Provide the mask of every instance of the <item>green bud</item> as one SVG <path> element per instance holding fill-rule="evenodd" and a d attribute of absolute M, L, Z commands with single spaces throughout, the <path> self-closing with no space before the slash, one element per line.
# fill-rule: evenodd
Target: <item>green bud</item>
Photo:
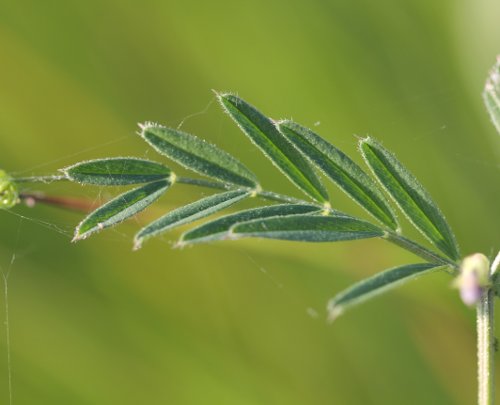
<path fill-rule="evenodd" d="M 17 187 L 10 176 L 4 171 L 0 169 L 0 209 L 6 209 L 11 208 L 16 205 L 19 201 L 19 197 Z"/>

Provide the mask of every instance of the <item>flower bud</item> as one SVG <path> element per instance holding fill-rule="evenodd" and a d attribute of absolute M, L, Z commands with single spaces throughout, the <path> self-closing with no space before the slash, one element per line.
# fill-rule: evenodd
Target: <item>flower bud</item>
<path fill-rule="evenodd" d="M 6 172 L 0 169 L 0 209 L 7 209 L 12 207 L 19 202 L 19 198 L 16 185 L 13 183 L 12 179 L 8 176 Z"/>
<path fill-rule="evenodd" d="M 463 260 L 460 267 L 460 273 L 454 282 L 454 286 L 460 290 L 460 295 L 463 302 L 469 306 L 475 305 L 480 299 L 485 289 L 490 286 L 489 265 L 489 261 L 485 255 L 478 253 L 465 257 Z"/>

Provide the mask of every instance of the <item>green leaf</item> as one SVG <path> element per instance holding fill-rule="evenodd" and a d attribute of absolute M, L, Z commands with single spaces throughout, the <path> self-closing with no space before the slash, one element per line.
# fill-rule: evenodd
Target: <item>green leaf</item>
<path fill-rule="evenodd" d="M 296 148 L 278 131 L 273 122 L 254 107 L 238 97 L 231 94 L 217 94 L 220 103 L 242 130 L 262 151 L 273 163 L 286 176 L 300 189 L 312 198 L 320 202 L 324 202 L 328 201 L 328 194 L 308 162 Z"/>
<path fill-rule="evenodd" d="M 167 179 L 155 182 L 149 183 L 143 186 L 124 193 L 116 197 L 88 215 L 77 227 L 73 241 L 84 239 L 96 232 L 120 223 L 126 219 L 138 213 L 154 202 L 168 189 L 171 184 Z"/>
<path fill-rule="evenodd" d="M 421 231 L 424 236 L 450 258 L 458 260 L 460 256 L 458 247 L 454 236 L 443 215 L 428 193 L 411 173 L 389 152 L 379 143 L 369 137 L 360 141 L 360 149 L 364 159 L 382 185 L 391 196 L 402 211 L 416 228 Z"/>
<path fill-rule="evenodd" d="M 434 264 L 425 263 L 423 264 L 413 264 L 396 267 L 379 273 L 371 277 L 365 279 L 351 286 L 338 294 L 330 300 L 328 305 L 329 319 L 332 321 L 342 314 L 348 309 L 367 300 L 394 288 L 398 287 L 425 274 L 429 274 L 435 271 L 443 268 L 443 266 L 438 266 Z"/>
<path fill-rule="evenodd" d="M 178 246 L 184 246 L 190 244 L 209 242 L 228 238 L 230 234 L 229 230 L 233 226 L 240 223 L 256 219 L 303 214 L 315 212 L 320 212 L 319 207 L 313 205 L 297 204 L 281 204 L 256 208 L 238 212 L 230 215 L 224 216 L 204 224 L 187 232 L 181 236 Z"/>
<path fill-rule="evenodd" d="M 277 123 L 278 129 L 307 157 L 328 177 L 368 212 L 381 222 L 394 230 L 398 228 L 398 224 L 394 214 L 383 194 L 379 190 L 377 184 L 355 163 L 341 151 L 309 129 L 290 121 L 286 120 Z"/>
<path fill-rule="evenodd" d="M 233 238 L 246 237 L 254 237 L 294 241 L 317 242 L 330 242 L 352 240 L 384 236 L 384 231 L 377 227 L 365 221 L 351 217 L 338 215 L 333 216 L 315 215 L 306 215 L 298 215 L 282 217 L 275 217 L 255 220 L 236 225 L 230 229 Z"/>
<path fill-rule="evenodd" d="M 107 186 L 136 184 L 150 182 L 168 178 L 171 173 L 170 169 L 159 163 L 143 159 L 123 157 L 107 158 L 81 162 L 71 166 L 61 169 L 68 179 L 83 184 L 89 184 Z"/>
<path fill-rule="evenodd" d="M 236 159 L 216 146 L 209 143 L 193 135 L 174 129 L 150 123 L 146 123 L 141 126 L 141 131 L 140 136 L 145 140 L 159 153 L 168 157 L 182 166 L 203 175 L 229 183 L 252 188 L 256 187 L 258 182 L 254 174 Z"/>
<path fill-rule="evenodd" d="M 483 93 L 483 98 L 491 119 L 498 133 L 500 134 L 500 55 L 498 55 L 496 63 L 490 71 L 487 79 Z"/>
<path fill-rule="evenodd" d="M 208 216 L 225 208 L 251 195 L 250 191 L 244 190 L 234 190 L 210 196 L 174 210 L 141 229 L 134 238 L 134 249 L 139 249 L 145 240 L 184 224 L 190 223 L 198 219 Z"/>

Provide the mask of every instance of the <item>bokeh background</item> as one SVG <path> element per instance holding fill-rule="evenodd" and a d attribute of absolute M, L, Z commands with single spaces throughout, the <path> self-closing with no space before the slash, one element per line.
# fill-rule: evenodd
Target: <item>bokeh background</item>
<path fill-rule="evenodd" d="M 465 254 L 479 251 L 490 254 L 499 249 L 500 141 L 483 108 L 481 94 L 486 74 L 500 50 L 499 4 L 493 0 L 354 0 L 152 1 L 112 0 L 66 1 L 4 0 L 0 2 L 0 167 L 20 176 L 48 174 L 83 159 L 130 155 L 160 159 L 135 134 L 138 122 L 149 120 L 183 128 L 223 147 L 240 158 L 258 174 L 266 188 L 298 195 L 217 107 L 211 89 L 234 91 L 274 118 L 293 118 L 315 130 L 358 160 L 355 134 L 375 136 L 398 155 L 426 186 L 451 222 Z M 0 268 L 9 275 L 1 306 L 5 309 L 7 292 L 10 334 L 12 396 L 14 404 L 171 404 L 175 405 L 378 404 L 472 404 L 476 398 L 474 311 L 463 307 L 445 274 L 434 274 L 355 309 L 330 326 L 325 323 L 325 304 L 330 297 L 353 282 L 387 268 L 419 259 L 381 241 L 312 245 L 260 240 L 219 243 L 182 250 L 170 249 L 179 231 L 149 243 L 139 252 L 131 252 L 131 238 L 140 225 L 174 207 L 205 195 L 209 191 L 178 185 L 145 214 L 117 228 L 77 244 L 70 244 L 72 230 L 83 215 L 42 206 L 0 212 Z M 53 183 L 28 189 L 98 201 L 112 197 L 112 190 Z M 0 403 L 9 404 L 6 326 L 0 326 Z M 337 208 L 365 215 L 332 187 L 332 201 Z"/>

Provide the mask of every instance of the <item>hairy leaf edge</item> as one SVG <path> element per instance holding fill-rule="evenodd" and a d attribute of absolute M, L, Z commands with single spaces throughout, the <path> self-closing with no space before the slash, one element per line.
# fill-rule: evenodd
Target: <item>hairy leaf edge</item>
<path fill-rule="evenodd" d="M 328 320 L 332 322 L 348 310 L 362 303 L 403 285 L 418 278 L 447 268 L 449 266 L 427 263 L 412 264 L 399 266 L 394 267 L 378 273 L 353 284 L 337 294 L 328 302 L 327 306 Z M 345 299 L 348 295 L 357 289 L 365 285 L 366 283 L 375 281 L 386 275 L 397 271 L 401 271 L 406 268 L 410 269 L 413 268 L 416 270 L 414 273 L 407 275 L 383 285 L 374 288 L 352 299 Z"/>

